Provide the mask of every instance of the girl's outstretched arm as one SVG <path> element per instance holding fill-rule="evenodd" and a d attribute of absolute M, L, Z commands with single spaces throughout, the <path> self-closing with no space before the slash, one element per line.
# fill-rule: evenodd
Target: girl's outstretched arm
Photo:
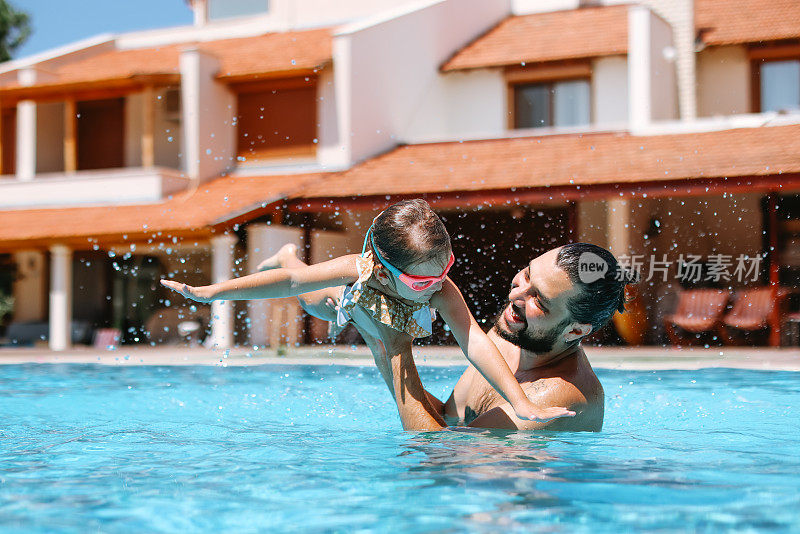
<path fill-rule="evenodd" d="M 571 417 L 576 413 L 561 407 L 541 407 L 531 402 L 524 392 L 497 348 L 479 326 L 469 310 L 460 291 L 448 277 L 444 282 L 442 288 L 431 300 L 431 304 L 438 309 L 468 359 L 490 384 L 513 408 L 517 416 L 521 419 L 543 422 L 562 417 Z"/>
<path fill-rule="evenodd" d="M 242 300 L 289 297 L 329 287 L 349 284 L 359 279 L 356 261 L 358 255 L 347 255 L 324 262 L 307 266 L 275 269 L 256 273 L 206 286 L 193 287 L 183 283 L 169 280 L 161 280 L 162 285 L 180 293 L 187 298 L 200 302 L 210 302 L 216 300 Z"/>

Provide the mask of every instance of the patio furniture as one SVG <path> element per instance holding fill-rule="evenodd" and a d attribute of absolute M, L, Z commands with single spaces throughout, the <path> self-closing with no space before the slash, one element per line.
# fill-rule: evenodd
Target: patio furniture
<path fill-rule="evenodd" d="M 94 348 L 108 350 L 116 349 L 119 345 L 121 340 L 121 330 L 114 328 L 100 328 L 95 331 L 93 343 Z"/>
<path fill-rule="evenodd" d="M 210 310 L 208 306 L 188 306 L 176 306 L 168 308 L 162 308 L 155 311 L 145 323 L 145 330 L 148 340 L 157 344 L 195 344 L 200 342 L 210 322 Z"/>
<path fill-rule="evenodd" d="M 7 342 L 5 344 L 9 346 L 33 346 L 38 343 L 45 343 L 49 338 L 49 323 L 42 321 L 30 321 L 28 322 L 12 322 L 8 327 L 6 333 Z M 71 326 L 71 340 L 73 344 L 89 344 L 92 338 L 92 328 L 90 323 L 86 321 L 72 321 Z"/>
<path fill-rule="evenodd" d="M 785 341 L 782 345 L 793 346 L 800 346 L 800 313 L 791 313 L 784 318 L 783 327 L 783 338 Z"/>
<path fill-rule="evenodd" d="M 723 313 L 730 297 L 730 293 L 726 290 L 710 289 L 683 290 L 680 294 L 677 308 L 674 314 L 667 316 L 664 321 L 666 331 L 672 344 L 679 345 L 700 341 L 703 334 L 712 334 L 716 331 Z"/>
<path fill-rule="evenodd" d="M 773 321 L 773 314 L 780 314 L 782 302 L 790 292 L 784 288 L 767 286 L 742 290 L 737 293 L 732 309 L 724 317 L 719 326 L 720 335 L 726 344 L 735 345 L 743 344 L 747 338 L 764 335 L 768 335 L 771 324 L 780 324 L 779 320 Z"/>

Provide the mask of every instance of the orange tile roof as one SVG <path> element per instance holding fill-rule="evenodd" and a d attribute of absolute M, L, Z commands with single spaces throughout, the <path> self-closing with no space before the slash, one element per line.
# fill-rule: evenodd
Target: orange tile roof
<path fill-rule="evenodd" d="M 174 74 L 179 73 L 179 56 L 182 49 L 193 45 L 220 59 L 219 77 L 238 76 L 276 72 L 306 71 L 319 67 L 330 61 L 332 56 L 331 29 L 326 29 L 264 34 L 259 36 L 195 43 L 185 43 L 149 48 L 118 50 L 111 50 L 48 69 L 53 75 L 37 86 L 64 85 L 130 78 L 139 75 Z M 0 90 L 20 87 L 16 81 L 3 86 Z"/>
<path fill-rule="evenodd" d="M 579 135 L 563 135 L 424 144 L 403 146 L 323 181 L 312 183 L 296 197 L 313 198 L 458 192 L 520 188 L 649 182 L 703 178 L 757 176 L 800 172 L 800 125 L 717 131 L 713 132 L 649 136 L 635 136 L 625 133 L 602 133 Z"/>
<path fill-rule="evenodd" d="M 469 44 L 443 65 L 442 70 L 447 71 L 516 65 L 536 62 L 626 54 L 628 45 L 628 5 L 615 5 L 510 17 L 481 37 Z"/>
<path fill-rule="evenodd" d="M 222 177 L 200 186 L 195 190 L 181 193 L 164 202 L 153 204 L 0 211 L 0 249 L 13 249 L 21 246 L 61 241 L 87 245 L 89 238 L 102 238 L 110 236 L 118 241 L 123 234 L 132 240 L 146 239 L 158 232 L 163 236 L 193 234 L 210 235 L 212 227 L 234 219 L 242 214 L 257 211 L 297 190 L 310 180 L 319 179 L 318 174 L 256 177 Z"/>
<path fill-rule="evenodd" d="M 220 58 L 221 62 L 219 76 L 223 77 L 275 72 L 316 69 L 331 61 L 332 57 L 332 29 L 326 28 L 311 30 L 268 34 L 256 37 L 209 42 L 201 44 L 201 48 Z"/>
<path fill-rule="evenodd" d="M 223 177 L 159 204 L 0 211 L 0 251 L 64 242 L 76 246 L 88 246 L 90 238 L 118 243 L 124 234 L 131 241 L 140 241 L 160 232 L 160 239 L 184 235 L 209 236 L 215 226 L 251 219 L 276 200 L 287 198 L 302 206 L 303 200 L 346 198 L 356 196 L 412 195 L 500 190 L 522 191 L 527 189 L 547 191 L 560 186 L 575 188 L 598 185 L 637 184 L 720 178 L 778 177 L 782 183 L 800 184 L 800 125 L 791 125 L 654 136 L 635 136 L 625 133 L 576 134 L 412 145 L 400 147 L 343 172 L 253 177 Z"/>
<path fill-rule="evenodd" d="M 725 45 L 800 38 L 800 0 L 695 0 L 695 27 L 702 32 L 702 38 L 705 43 L 711 45 Z"/>

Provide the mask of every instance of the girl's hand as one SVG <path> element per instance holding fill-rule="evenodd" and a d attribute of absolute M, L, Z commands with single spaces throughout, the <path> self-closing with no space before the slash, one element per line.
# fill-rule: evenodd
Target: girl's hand
<path fill-rule="evenodd" d="M 529 401 L 520 406 L 514 408 L 516 416 L 521 419 L 537 422 L 547 422 L 558 418 L 575 416 L 575 412 L 562 407 L 555 407 L 541 408 Z"/>
<path fill-rule="evenodd" d="M 204 287 L 198 287 L 188 286 L 187 284 L 169 280 L 162 279 L 161 284 L 166 287 L 179 293 L 185 297 L 192 300 L 203 303 L 207 303 L 213 300 Z"/>

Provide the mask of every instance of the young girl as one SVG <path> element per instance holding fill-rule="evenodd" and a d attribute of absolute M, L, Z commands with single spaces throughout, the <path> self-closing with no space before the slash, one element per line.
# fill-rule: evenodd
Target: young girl
<path fill-rule="evenodd" d="M 342 326 L 349 321 L 369 331 L 369 321 L 376 321 L 415 338 L 430 336 L 436 309 L 441 314 L 467 358 L 496 390 L 510 403 L 519 418 L 544 422 L 558 417 L 573 416 L 574 412 L 558 407 L 540 408 L 528 399 L 495 346 L 477 324 L 458 289 L 447 275 L 454 262 L 449 236 L 441 220 L 424 200 L 410 200 L 394 204 L 376 217 L 366 234 L 361 254 L 352 254 L 314 265 L 306 265 L 296 258 L 294 247 L 288 246 L 259 266 L 260 272 L 209 286 L 193 287 L 173 281 L 161 280 L 163 285 L 199 302 L 218 300 L 240 300 L 297 296 L 309 313 Z M 325 289 L 344 286 L 337 294 Z"/>

